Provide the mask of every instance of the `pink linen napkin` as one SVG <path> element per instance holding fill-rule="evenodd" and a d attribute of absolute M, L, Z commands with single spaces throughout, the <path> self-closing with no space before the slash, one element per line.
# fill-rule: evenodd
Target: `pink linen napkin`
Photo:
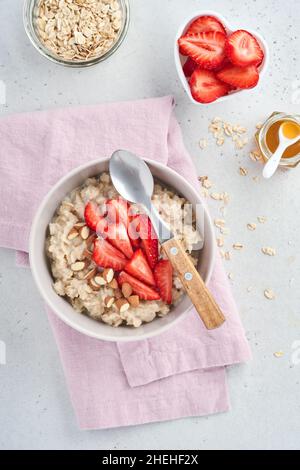
<path fill-rule="evenodd" d="M 138 424 L 225 411 L 230 407 L 226 382 L 225 366 L 249 360 L 251 355 L 222 264 L 218 257 L 210 284 L 210 288 L 227 318 L 225 324 L 217 330 L 207 331 L 195 311 L 191 311 L 187 319 L 160 336 L 147 340 L 127 344 L 106 342 L 89 338 L 67 326 L 47 308 L 49 318 L 59 350 L 71 398 L 79 424 L 82 429 L 95 429 Z M 173 97 L 155 99 L 14 115 L 0 120 L 0 196 L 2 203 L 0 215 L 0 246 L 18 250 L 17 261 L 20 266 L 27 264 L 28 239 L 32 218 L 42 198 L 56 181 L 73 168 L 89 160 L 109 156 L 117 148 L 125 148 L 142 156 L 167 164 L 184 176 L 193 184 L 198 185 L 195 170 L 183 144 L 180 130 L 173 113 Z"/>

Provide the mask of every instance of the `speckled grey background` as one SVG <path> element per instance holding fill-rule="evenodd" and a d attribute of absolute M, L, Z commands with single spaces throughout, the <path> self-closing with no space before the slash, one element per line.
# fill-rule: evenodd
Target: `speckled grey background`
<path fill-rule="evenodd" d="M 177 448 L 268 449 L 300 447 L 300 352 L 300 347 L 299 240 L 299 170 L 277 175 L 270 181 L 253 181 L 252 177 L 260 174 L 260 166 L 247 158 L 250 146 L 236 154 L 230 142 L 220 149 L 212 142 L 204 152 L 198 146 L 199 139 L 206 136 L 209 122 L 215 115 L 247 127 L 249 136 L 253 135 L 255 124 L 274 110 L 299 111 L 300 97 L 299 65 L 300 53 L 299 29 L 300 15 L 300 2 L 296 0 L 285 2 L 278 0 L 227 0 L 206 2 L 193 0 L 131 0 L 132 18 L 128 37 L 118 53 L 106 62 L 91 69 L 81 70 L 66 69 L 47 62 L 31 46 L 23 30 L 21 0 L 0 0 L 0 80 L 7 85 L 6 105 L 0 105 L 0 115 L 68 105 L 88 104 L 174 94 L 177 104 L 176 114 L 181 124 L 186 145 L 193 157 L 200 175 L 209 175 L 218 191 L 229 191 L 231 198 L 226 219 L 231 232 L 225 245 L 229 248 L 235 242 L 242 242 L 246 246 L 242 252 L 234 252 L 232 260 L 226 262 L 226 269 L 234 275 L 232 286 L 254 355 L 253 361 L 248 365 L 233 367 L 228 371 L 232 410 L 227 414 L 114 430 L 83 432 L 78 430 L 65 385 L 62 369 L 40 297 L 28 269 L 16 269 L 13 251 L 0 250 L 0 340 L 6 343 L 8 364 L 0 366 L 0 447 L 4 449 L 56 448 L 77 449 Z M 202 110 L 190 104 L 177 79 L 173 58 L 173 40 L 179 24 L 194 10 L 207 7 L 223 13 L 237 27 L 258 29 L 268 41 L 271 52 L 271 64 L 261 90 L 243 94 L 228 103 L 212 105 Z M 266 215 L 269 221 L 254 232 L 247 231 L 246 224 L 254 221 L 258 215 Z M 278 255 L 272 258 L 262 255 L 260 248 L 267 245 L 275 247 Z M 272 287 L 277 296 L 274 301 L 267 301 L 262 294 L 266 287 Z M 245 178 L 238 174 L 239 164 L 250 170 Z M 211 210 L 217 215 L 218 202 L 210 201 Z M 275 358 L 273 352 L 284 351 L 284 357 Z M 247 292 L 248 286 L 253 286 L 252 292 Z"/>

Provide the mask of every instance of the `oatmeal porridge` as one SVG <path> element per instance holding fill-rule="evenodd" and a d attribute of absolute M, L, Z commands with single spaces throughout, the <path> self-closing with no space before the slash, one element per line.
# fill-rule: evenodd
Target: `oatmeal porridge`
<path fill-rule="evenodd" d="M 76 311 L 115 327 L 123 325 L 136 327 L 168 314 L 173 306 L 177 305 L 184 293 L 181 283 L 170 263 L 163 254 L 150 220 L 137 205 L 131 204 L 121 198 L 113 186 L 108 173 L 103 173 L 98 177 L 87 179 L 82 186 L 78 187 L 65 197 L 50 224 L 46 247 L 54 280 L 54 288 L 57 294 L 66 298 L 72 305 Z M 201 245 L 201 236 L 195 228 L 194 214 L 192 212 L 190 223 L 182 223 L 191 207 L 187 201 L 172 190 L 164 187 L 158 181 L 155 185 L 152 201 L 156 208 L 176 236 L 181 239 L 186 250 L 196 266 L 199 252 L 194 248 Z"/>

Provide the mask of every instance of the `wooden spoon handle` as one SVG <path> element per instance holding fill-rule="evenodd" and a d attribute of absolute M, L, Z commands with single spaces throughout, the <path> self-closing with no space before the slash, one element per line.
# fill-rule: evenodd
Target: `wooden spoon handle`
<path fill-rule="evenodd" d="M 207 329 L 214 329 L 222 325 L 225 320 L 224 316 L 202 279 L 185 250 L 180 241 L 173 238 L 163 243 L 162 246 L 173 267 L 177 272 L 180 279 L 186 291 Z"/>

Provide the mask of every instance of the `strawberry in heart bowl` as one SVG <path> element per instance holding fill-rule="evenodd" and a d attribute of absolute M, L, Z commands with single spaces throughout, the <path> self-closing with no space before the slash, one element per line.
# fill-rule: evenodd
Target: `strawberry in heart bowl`
<path fill-rule="evenodd" d="M 109 159 L 91 162 L 70 172 L 55 185 L 42 202 L 32 225 L 30 237 L 30 263 L 35 281 L 43 297 L 54 313 L 67 324 L 86 335 L 108 341 L 130 341 L 143 339 L 162 333 L 188 314 L 192 305 L 185 293 L 177 275 L 160 249 L 160 245 L 150 220 L 139 205 L 132 204 L 121 198 L 112 184 L 108 171 Z M 146 161 L 155 180 L 155 185 L 152 202 L 172 231 L 180 236 L 187 252 L 198 269 L 205 283 L 210 279 L 214 262 L 214 237 L 212 224 L 196 190 L 178 174 L 164 165 L 151 161 Z"/>
<path fill-rule="evenodd" d="M 177 71 L 184 88 L 192 102 L 200 106 L 214 102 L 226 101 L 238 93 L 256 87 L 260 82 L 268 66 L 269 52 L 266 42 L 259 34 L 248 29 L 233 29 L 224 17 L 212 11 L 199 11 L 186 20 L 177 33 L 174 52 Z"/>

